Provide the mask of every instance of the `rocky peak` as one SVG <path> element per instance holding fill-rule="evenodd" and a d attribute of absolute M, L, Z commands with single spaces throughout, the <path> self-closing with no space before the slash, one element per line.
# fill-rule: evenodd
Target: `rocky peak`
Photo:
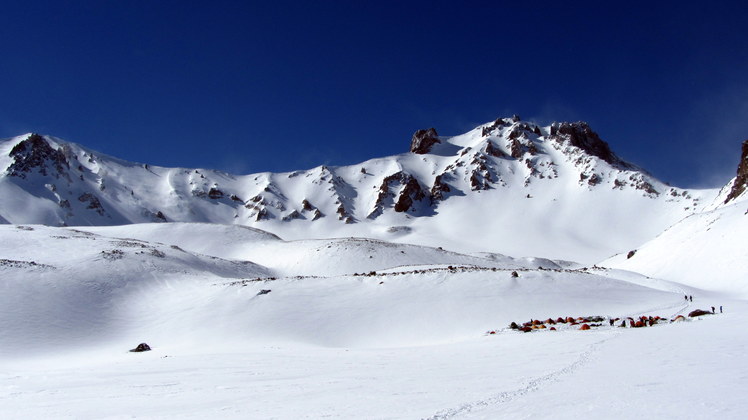
<path fill-rule="evenodd" d="M 43 136 L 33 133 L 27 139 L 20 142 L 10 151 L 9 156 L 13 158 L 14 162 L 8 167 L 8 175 L 26 179 L 27 174 L 35 170 L 43 176 L 54 175 L 57 179 L 61 176 L 69 177 L 66 172 L 69 168 L 69 164 L 62 148 L 54 149 Z"/>
<path fill-rule="evenodd" d="M 748 189 L 748 140 L 745 140 L 742 144 L 742 152 L 739 165 L 738 164 L 737 174 L 731 190 L 726 199 L 725 204 L 738 197 Z"/>
<path fill-rule="evenodd" d="M 567 141 L 573 146 L 577 147 L 589 154 L 600 158 L 610 164 L 624 164 L 611 150 L 608 144 L 600 138 L 598 134 L 591 129 L 587 123 L 583 122 L 567 123 L 569 122 L 552 123 L 549 138 L 560 142 Z"/>
<path fill-rule="evenodd" d="M 441 142 L 438 138 L 438 134 L 433 127 L 428 129 L 422 129 L 415 132 L 412 138 L 410 149 L 410 152 L 417 154 L 425 154 L 429 152 L 434 145 Z"/>

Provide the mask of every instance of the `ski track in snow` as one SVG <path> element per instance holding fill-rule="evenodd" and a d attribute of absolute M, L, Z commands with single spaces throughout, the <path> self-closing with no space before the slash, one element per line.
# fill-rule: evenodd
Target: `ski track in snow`
<path fill-rule="evenodd" d="M 453 418 L 460 416 L 495 405 L 504 404 L 525 396 L 530 393 L 538 390 L 542 387 L 552 383 L 557 382 L 572 374 L 587 363 L 602 344 L 619 336 L 621 332 L 615 331 L 611 331 L 607 337 L 603 339 L 590 344 L 585 351 L 581 353 L 578 359 L 565 367 L 534 379 L 530 380 L 524 387 L 514 390 L 501 392 L 487 398 L 466 403 L 454 408 L 444 409 L 429 417 L 424 420 L 439 420 Z"/>

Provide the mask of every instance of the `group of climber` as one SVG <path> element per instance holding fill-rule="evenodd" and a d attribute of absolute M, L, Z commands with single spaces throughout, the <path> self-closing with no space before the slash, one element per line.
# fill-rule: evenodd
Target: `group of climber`
<path fill-rule="evenodd" d="M 684 297 L 685 301 L 689 302 L 693 302 L 693 298 L 692 295 L 684 295 Z M 711 306 L 711 310 L 712 314 L 716 314 L 716 310 L 714 306 Z M 723 313 L 723 307 L 721 304 L 719 307 L 719 313 Z"/>

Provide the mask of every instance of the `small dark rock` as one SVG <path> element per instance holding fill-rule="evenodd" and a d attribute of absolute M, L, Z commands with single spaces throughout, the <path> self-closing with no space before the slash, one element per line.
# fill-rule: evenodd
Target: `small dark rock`
<path fill-rule="evenodd" d="M 257 294 L 257 296 L 262 295 L 264 295 L 269 293 L 272 291 L 269 289 L 261 289 Z"/>
<path fill-rule="evenodd" d="M 149 351 L 152 349 L 151 348 L 148 344 L 144 343 L 141 343 L 135 348 L 128 351 L 133 352 L 142 352 Z"/>
<path fill-rule="evenodd" d="M 218 199 L 223 198 L 224 194 L 222 191 L 214 187 L 212 187 L 209 191 L 207 196 L 211 199 Z"/>

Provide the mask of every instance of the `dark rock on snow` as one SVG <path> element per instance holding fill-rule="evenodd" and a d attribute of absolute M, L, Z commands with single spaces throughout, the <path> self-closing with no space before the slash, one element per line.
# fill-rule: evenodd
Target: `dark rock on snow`
<path fill-rule="evenodd" d="M 551 127 L 551 138 L 558 140 L 568 140 L 571 145 L 579 148 L 591 155 L 599 157 L 609 164 L 621 164 L 622 162 L 611 150 L 608 144 L 600 138 L 598 134 L 591 129 L 587 123 L 583 122 L 569 123 L 564 122 L 560 123 L 554 123 Z"/>
<path fill-rule="evenodd" d="M 150 351 L 151 349 L 149 345 L 145 343 L 141 343 L 135 348 L 130 350 L 130 352 L 141 352 Z"/>
<path fill-rule="evenodd" d="M 42 176 L 53 175 L 58 178 L 62 175 L 67 177 L 67 170 L 70 167 L 62 148 L 54 149 L 43 137 L 38 134 L 31 134 L 27 139 L 17 144 L 8 155 L 15 160 L 8 168 L 8 175 L 25 178 L 27 173 L 31 173 L 35 168 Z"/>
<path fill-rule="evenodd" d="M 412 138 L 410 149 L 412 153 L 420 154 L 424 154 L 428 153 L 435 144 L 440 143 L 437 132 L 433 127 L 428 129 L 422 129 L 415 132 Z"/>
<path fill-rule="evenodd" d="M 736 178 L 731 190 L 726 199 L 725 202 L 726 203 L 738 197 L 748 189 L 748 140 L 745 140 L 742 144 L 742 152 Z"/>

